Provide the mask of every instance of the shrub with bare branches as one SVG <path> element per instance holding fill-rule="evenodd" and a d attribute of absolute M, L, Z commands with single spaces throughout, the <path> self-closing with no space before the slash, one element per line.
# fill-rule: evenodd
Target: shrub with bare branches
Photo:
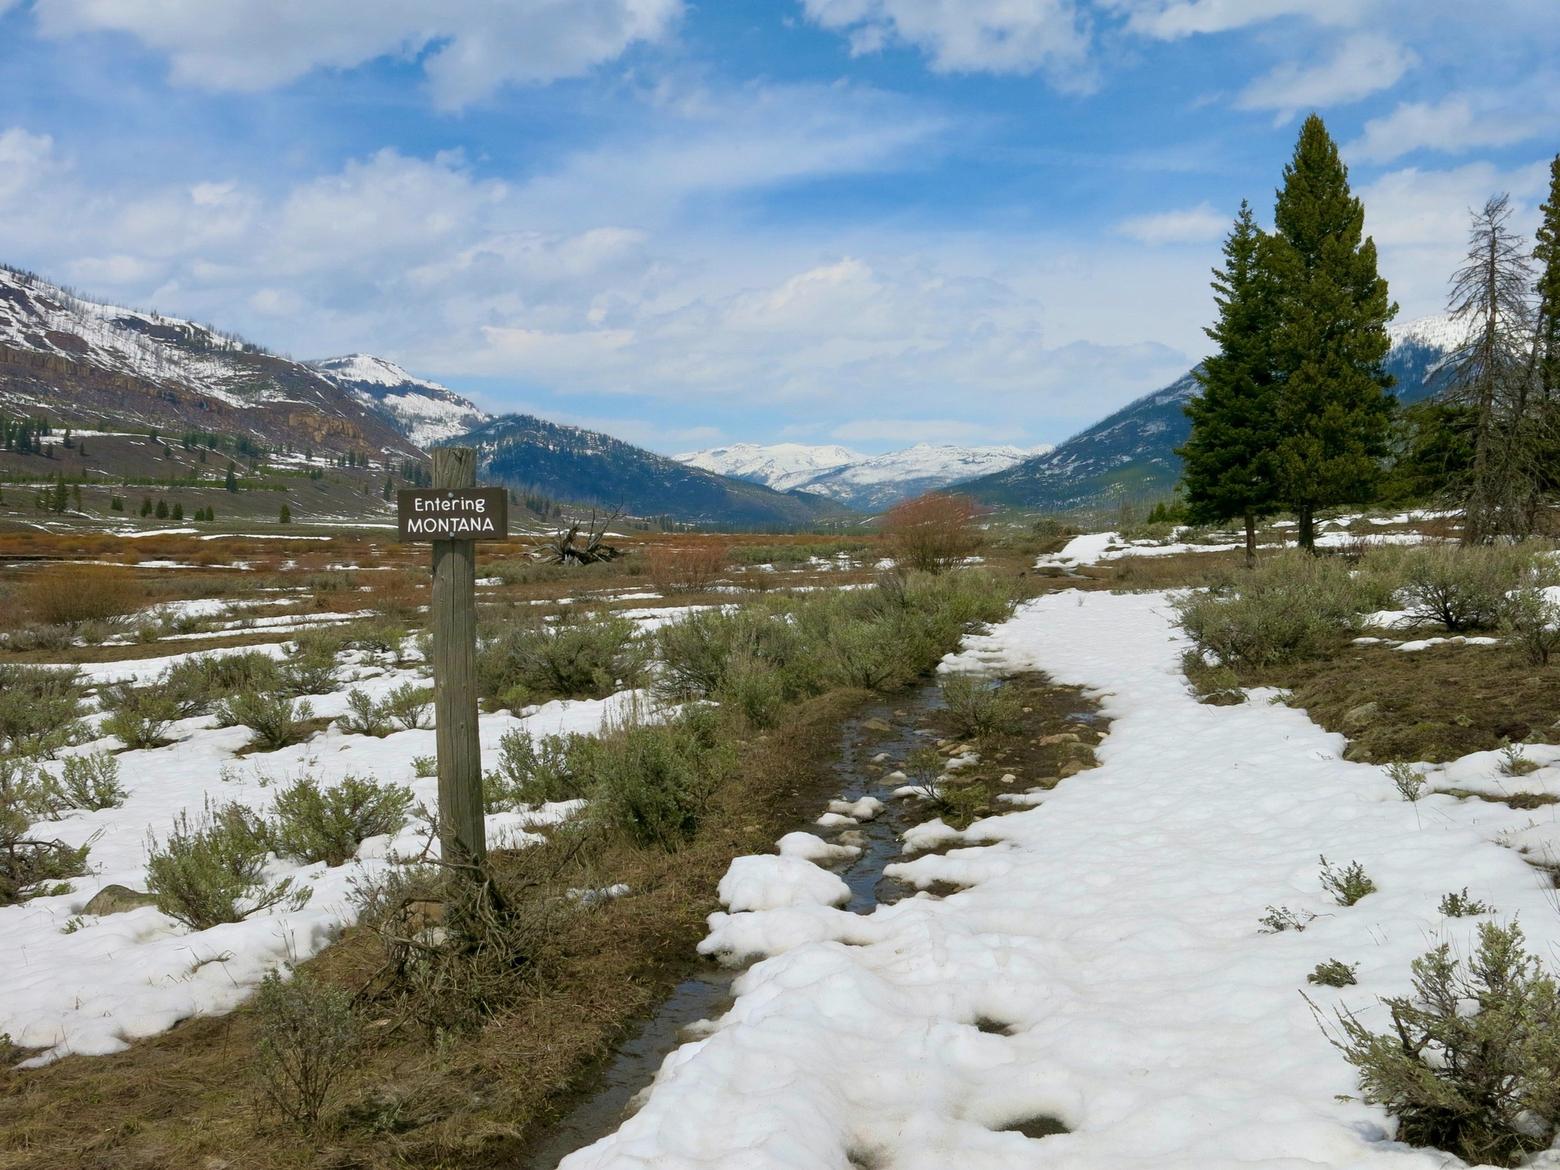
<path fill-rule="evenodd" d="M 893 506 L 882 518 L 881 527 L 887 538 L 891 556 L 901 568 L 933 572 L 941 572 L 956 566 L 980 547 L 981 535 L 977 522 L 979 513 L 978 505 L 969 497 L 940 493 L 931 493 Z"/>
<path fill-rule="evenodd" d="M 658 544 L 649 547 L 644 554 L 647 573 L 653 585 L 664 594 L 699 592 L 709 589 L 726 569 L 729 549 L 724 542 L 702 542 L 697 544 L 679 545 Z"/>

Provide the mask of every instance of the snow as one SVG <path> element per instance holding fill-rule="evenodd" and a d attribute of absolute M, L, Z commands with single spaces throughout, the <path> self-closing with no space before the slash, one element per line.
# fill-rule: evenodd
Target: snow
<path fill-rule="evenodd" d="M 731 961 L 760 956 L 734 983 L 735 1003 L 696 1040 L 668 1055 L 639 1111 L 613 1134 L 564 1160 L 561 1170 L 799 1170 L 867 1163 L 903 1170 L 1010 1170 L 1047 1164 L 1080 1170 L 1444 1168 L 1446 1157 L 1391 1143 L 1392 1120 L 1381 1110 L 1337 1097 L 1357 1093 L 1353 1070 L 1328 1043 L 1299 992 L 1306 991 L 1325 1013 L 1345 1005 L 1378 1030 L 1387 1018 L 1376 997 L 1409 991 L 1409 962 L 1443 938 L 1466 954 L 1478 920 L 1441 919 L 1436 905 L 1453 888 L 1494 903 L 1502 921 L 1519 915 L 1534 950 L 1550 954 L 1560 935 L 1545 878 L 1501 839 L 1541 853 L 1560 839 L 1554 815 L 1436 794 L 1405 803 L 1382 769 L 1340 759 L 1345 742 L 1284 705 L 1201 706 L 1187 691 L 1165 596 L 1064 592 L 1027 602 L 1011 621 L 971 640 L 950 667 L 1002 671 L 1045 669 L 1056 681 L 1095 689 L 1112 724 L 1096 768 L 1061 782 L 1038 806 L 930 835 L 964 845 L 897 865 L 890 872 L 919 886 L 946 880 L 968 887 L 941 899 L 919 895 L 859 916 L 829 906 L 816 873 L 775 857 L 734 862 L 702 951 Z M 1352 908 L 1337 906 L 1318 882 L 1320 853 L 1340 865 L 1358 859 L 1380 888 Z M 1359 986 L 1337 990 L 1306 985 L 1306 973 L 1329 958 L 1358 964 Z M 1305 932 L 1261 933 L 1257 919 L 1273 904 L 1318 915 Z M 1072 1132 L 1033 1140 L 1004 1128 L 1031 1117 L 1056 1117 Z M 1488 758 L 1447 767 L 1491 772 Z M 1553 784 L 1554 754 L 1535 754 Z"/>
<path fill-rule="evenodd" d="M 792 832 L 781 838 L 776 847 L 781 857 L 796 858 L 813 863 L 826 864 L 853 859 L 861 853 L 860 846 L 832 844 L 813 834 L 802 832 Z"/>
<path fill-rule="evenodd" d="M 303 908 L 262 912 L 243 922 L 192 933 L 151 907 L 84 920 L 70 934 L 63 931 L 97 891 L 110 883 L 144 890 L 148 834 L 164 836 L 181 810 L 196 818 L 207 801 L 267 809 L 279 787 L 306 773 L 330 785 L 351 774 L 412 787 L 416 802 L 437 807 L 437 780 L 414 777 L 412 758 L 436 752 L 433 730 L 402 731 L 381 739 L 346 733 L 334 724 L 307 742 L 275 752 L 235 756 L 251 737 L 247 728 L 217 728 L 212 717 L 194 717 L 171 725 L 172 746 L 119 753 L 120 779 L 129 796 L 120 808 L 70 814 L 41 828 L 71 846 L 91 842 L 90 875 L 71 882 L 71 892 L 0 908 L 0 951 L 11 960 L 0 966 L 0 1031 L 21 1046 L 42 1049 L 41 1062 L 69 1053 L 100 1054 L 123 1050 L 129 1041 L 165 1030 L 183 1018 L 224 1013 L 246 998 L 265 973 L 279 964 L 307 959 L 334 940 L 355 918 L 351 884 L 385 869 L 395 856 L 414 856 L 426 846 L 426 827 L 414 822 L 395 837 L 366 841 L 357 860 L 332 868 L 272 858 L 267 875 L 313 889 Z M 648 694 L 625 691 L 602 700 L 557 700 L 515 713 L 498 712 L 478 717 L 484 767 L 497 766 L 498 741 L 508 730 L 525 729 L 536 735 L 597 732 L 633 717 L 655 718 L 660 714 Z M 489 840 L 516 847 L 535 840 L 534 829 L 576 815 L 583 803 L 577 800 L 488 816 Z M 345 656 L 338 676 L 378 699 L 404 682 L 427 683 L 416 671 L 379 669 L 356 653 Z M 82 672 L 94 685 L 117 680 L 150 681 L 174 662 L 202 654 L 86 665 Z M 348 707 L 344 690 L 309 698 L 316 715 L 334 719 Z M 210 655 L 257 652 L 281 656 L 280 644 L 204 652 Z M 119 748 L 106 738 L 73 751 Z"/>
<path fill-rule="evenodd" d="M 1010 468 L 1020 462 L 1051 450 L 1049 444 L 1033 448 L 920 443 L 911 447 L 875 455 L 865 455 L 840 446 L 812 446 L 791 443 L 764 445 L 743 443 L 673 456 L 680 462 L 717 473 L 752 480 L 781 491 L 802 490 L 844 499 L 867 487 L 913 483 L 923 488 L 943 485 Z"/>
<path fill-rule="evenodd" d="M 850 893 L 845 881 L 792 851 L 778 856 L 762 855 L 735 858 L 718 886 L 719 901 L 734 913 L 764 910 L 800 905 L 838 905 L 849 901 Z"/>

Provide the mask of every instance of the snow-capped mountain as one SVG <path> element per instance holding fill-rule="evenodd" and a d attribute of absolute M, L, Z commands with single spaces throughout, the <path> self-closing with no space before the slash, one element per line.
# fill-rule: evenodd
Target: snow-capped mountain
<path fill-rule="evenodd" d="M 739 443 L 672 456 L 677 460 L 689 466 L 762 484 L 783 491 L 801 486 L 822 473 L 864 460 L 868 457 L 843 446 L 832 445 L 820 446 L 791 443 L 771 444 Z"/>
<path fill-rule="evenodd" d="M 204 324 L 87 299 L 29 272 L 0 265 L 0 412 L 156 429 L 169 433 L 196 431 L 251 436 L 272 445 L 413 457 L 420 453 L 386 417 L 311 368 Z"/>
<path fill-rule="evenodd" d="M 605 434 L 522 414 L 497 416 L 461 437 L 461 442 L 476 447 L 485 480 L 571 502 L 623 508 L 631 515 L 665 515 L 684 521 L 738 527 L 783 528 L 843 520 L 851 515 L 833 500 L 801 492 L 782 492 L 745 479 L 730 477 L 639 448 Z"/>
<path fill-rule="evenodd" d="M 826 496 L 852 507 L 871 511 L 964 480 L 1005 469 L 1050 449 L 1009 446 L 984 447 L 922 443 L 905 449 L 867 456 L 840 446 L 811 446 L 799 444 L 762 445 L 745 443 L 674 456 L 682 463 L 786 491 L 799 490 Z"/>
<path fill-rule="evenodd" d="M 1169 496 L 1181 474 L 1181 461 L 1175 450 L 1185 443 L 1191 428 L 1183 406 L 1201 391 L 1192 370 L 1169 386 L 1145 395 L 1058 446 L 1055 450 L 971 482 L 966 487 L 974 496 L 995 503 L 1062 510 L 1103 505 L 1123 499 L 1148 499 Z M 1446 356 L 1461 343 L 1461 327 L 1443 314 L 1392 325 L 1389 330 L 1393 344 L 1384 365 L 1397 381 L 1392 393 L 1405 404 L 1431 399 L 1441 387 Z"/>
<path fill-rule="evenodd" d="M 389 417 L 399 429 L 418 445 L 424 447 L 461 435 L 483 424 L 491 417 L 469 400 L 440 384 L 416 377 L 389 360 L 367 354 L 355 353 L 308 362 L 309 366 L 368 405 Z"/>

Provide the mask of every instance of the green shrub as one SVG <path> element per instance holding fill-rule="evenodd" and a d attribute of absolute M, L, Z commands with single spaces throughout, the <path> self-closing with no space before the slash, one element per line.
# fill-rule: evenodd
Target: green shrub
<path fill-rule="evenodd" d="M 696 708 L 665 724 L 632 724 L 602 739 L 590 754 L 588 781 L 591 813 L 597 822 L 622 833 L 641 846 L 674 850 L 696 834 L 714 790 L 736 769 L 735 751 L 715 713 Z"/>
<path fill-rule="evenodd" d="M 99 700 L 109 712 L 101 725 L 101 732 L 117 737 L 129 749 L 152 749 L 168 744 L 167 733 L 172 723 L 182 716 L 179 704 L 157 687 L 136 687 L 123 685 L 103 688 Z"/>
<path fill-rule="evenodd" d="M 335 688 L 337 657 L 345 644 L 343 635 L 335 631 L 310 630 L 296 636 L 288 653 L 279 666 L 282 689 L 295 698 L 328 693 Z"/>
<path fill-rule="evenodd" d="M 159 910 L 196 931 L 221 924 L 241 921 L 255 913 L 278 906 L 300 907 L 311 896 L 309 888 L 294 889 L 291 877 L 269 884 L 263 874 L 273 844 L 271 827 L 245 807 L 236 804 L 214 807 L 208 803 L 199 818 L 192 822 L 187 811 L 179 813 L 165 841 L 148 835 L 147 883 Z"/>
<path fill-rule="evenodd" d="M 339 726 L 346 732 L 381 738 L 393 733 L 394 726 L 387 710 L 362 689 L 355 688 L 347 693 L 348 711 L 338 719 Z"/>
<path fill-rule="evenodd" d="M 513 707 L 552 698 L 600 698 L 639 681 L 648 658 L 647 648 L 637 636 L 637 626 L 627 618 L 599 615 L 591 616 L 568 611 L 554 623 L 516 624 L 484 639 L 479 647 L 477 668 L 481 691 Z"/>
<path fill-rule="evenodd" d="M 487 772 L 483 779 L 484 804 L 488 812 L 511 810 L 520 806 L 567 800 L 584 796 L 593 775 L 593 760 L 598 745 L 594 739 L 578 735 L 547 736 L 538 741 L 524 730 L 512 730 L 500 738 L 498 767 Z"/>
<path fill-rule="evenodd" d="M 1388 775 L 1402 798 L 1410 802 L 1418 802 L 1427 784 L 1424 775 L 1407 762 L 1396 761 L 1386 767 Z"/>
<path fill-rule="evenodd" d="M 230 696 L 220 705 L 218 717 L 224 726 L 246 726 L 252 733 L 250 748 L 261 751 L 273 751 L 302 742 L 308 735 L 307 722 L 313 718 L 313 708 L 306 700 L 290 698 L 284 694 L 249 691 L 241 691 Z"/>
<path fill-rule="evenodd" d="M 1414 994 L 1384 999 L 1393 1025 L 1386 1033 L 1373 1033 L 1351 1012 L 1336 1013 L 1342 1036 L 1328 1036 L 1359 1073 L 1363 1100 L 1384 1107 L 1399 1119 L 1398 1140 L 1449 1152 L 1473 1164 L 1515 1165 L 1526 1155 L 1550 1148 L 1560 1128 L 1560 990 L 1538 958 L 1526 952 L 1520 927 L 1480 923 L 1478 951 L 1464 965 L 1445 943 L 1412 962 Z"/>
<path fill-rule="evenodd" d="M 970 738 L 1014 733 L 1021 728 L 1023 722 L 1021 704 L 1002 687 L 966 674 L 944 675 L 940 682 L 942 700 L 956 736 Z"/>
<path fill-rule="evenodd" d="M 14 904 L 31 898 L 66 892 L 65 882 L 84 873 L 90 845 L 72 846 L 30 830 L 33 823 L 59 815 L 61 796 L 58 786 L 32 762 L 20 758 L 0 756 L 0 906 Z"/>
<path fill-rule="evenodd" d="M 1430 545 L 1406 550 L 1401 567 L 1404 578 L 1403 592 L 1413 613 L 1422 620 L 1433 620 L 1452 633 L 1495 627 L 1506 607 L 1506 595 L 1532 577 L 1538 563 L 1530 550 L 1501 546 Z M 1546 580 L 1553 577 L 1553 572 L 1544 574 Z"/>
<path fill-rule="evenodd" d="M 1280 933 L 1288 931 L 1303 932 L 1317 916 L 1308 911 L 1296 911 L 1288 907 L 1280 907 L 1270 905 L 1258 920 L 1263 933 Z"/>
<path fill-rule="evenodd" d="M 258 1027 L 254 1070 L 264 1097 L 287 1121 L 311 1131 L 317 1128 L 341 1078 L 352 1071 L 362 1047 L 362 1031 L 347 990 L 322 983 L 299 971 L 285 981 L 275 970 L 264 977 L 254 1001 Z"/>
<path fill-rule="evenodd" d="M 330 866 L 340 865 L 354 857 L 363 841 L 374 836 L 395 834 L 404 826 L 413 797 L 410 789 L 399 786 L 380 786 L 372 780 L 349 775 L 333 786 L 324 789 L 311 777 L 300 777 L 276 796 L 274 806 L 276 852 L 309 863 L 323 861 Z"/>
<path fill-rule="evenodd" d="M 63 760 L 60 784 L 64 797 L 73 807 L 96 811 L 120 806 L 127 795 L 119 780 L 119 762 L 111 753 L 100 751 L 88 755 L 67 757 Z"/>
<path fill-rule="evenodd" d="M 1339 988 L 1357 984 L 1357 965 L 1348 965 L 1334 958 L 1318 964 L 1307 977 L 1308 983 Z"/>
<path fill-rule="evenodd" d="M 388 695 L 383 704 L 386 714 L 404 730 L 428 729 L 433 726 L 432 719 L 434 693 L 433 688 L 407 683 L 396 687 Z"/>
<path fill-rule="evenodd" d="M 1340 906 L 1352 906 L 1377 889 L 1373 880 L 1367 875 L 1358 861 L 1353 861 L 1341 870 L 1334 868 L 1323 855 L 1319 858 L 1321 866 L 1320 880 L 1324 889 L 1331 894 Z"/>
<path fill-rule="evenodd" d="M 1495 912 L 1493 907 L 1469 896 L 1467 886 L 1459 892 L 1450 892 L 1444 895 L 1439 904 L 1439 913 L 1446 917 L 1471 917 Z"/>
<path fill-rule="evenodd" d="M 414 756 L 412 761 L 414 776 L 419 779 L 434 778 L 437 774 L 437 757 L 432 755 Z"/>
<path fill-rule="evenodd" d="M 80 737 L 82 728 L 78 713 L 84 693 L 80 672 L 74 668 L 60 669 L 0 664 L 0 755 L 32 755 L 51 756 Z"/>
<path fill-rule="evenodd" d="M 184 659 L 170 666 L 160 680 L 163 691 L 179 705 L 182 717 L 210 713 L 222 699 L 241 690 L 279 690 L 283 684 L 280 667 L 275 659 L 257 650 L 231 654 L 207 654 Z"/>
<path fill-rule="evenodd" d="M 1357 632 L 1362 612 L 1374 601 L 1366 584 L 1355 578 L 1345 561 L 1296 553 L 1272 557 L 1239 576 L 1211 589 L 1184 594 L 1174 602 L 1178 622 L 1198 650 L 1223 665 L 1235 667 L 1263 667 L 1278 663 L 1327 656 L 1344 638 Z"/>
<path fill-rule="evenodd" d="M 1522 652 L 1529 665 L 1536 666 L 1546 665 L 1560 644 L 1560 606 L 1548 600 L 1542 589 L 1526 585 L 1503 600 L 1500 611 L 1500 628 Z"/>

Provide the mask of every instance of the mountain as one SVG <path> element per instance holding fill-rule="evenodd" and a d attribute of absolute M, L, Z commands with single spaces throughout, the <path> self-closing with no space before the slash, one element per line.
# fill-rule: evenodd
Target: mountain
<path fill-rule="evenodd" d="M 56 425 L 219 434 L 281 447 L 403 458 L 416 458 L 422 453 L 388 418 L 313 369 L 203 324 L 84 299 L 31 273 L 0 266 L 0 415 L 50 418 Z"/>
<path fill-rule="evenodd" d="M 487 421 L 491 416 L 457 393 L 437 383 L 415 377 L 393 362 L 370 355 L 357 353 L 309 362 L 311 368 L 338 386 L 352 394 L 365 405 L 387 417 L 398 429 L 420 447 L 426 447 L 467 432 Z"/>
<path fill-rule="evenodd" d="M 800 490 L 834 499 L 847 506 L 868 511 L 880 510 L 900 501 L 965 480 L 1009 468 L 1038 454 L 1042 449 L 1010 446 L 980 447 L 921 443 L 906 449 L 868 456 L 838 446 L 774 445 L 738 444 L 675 456 L 682 463 L 787 491 Z"/>
<path fill-rule="evenodd" d="M 600 433 L 519 414 L 496 417 L 458 438 L 458 442 L 478 448 L 482 476 L 488 481 L 568 501 L 621 509 L 638 516 L 667 516 L 685 522 L 756 528 L 791 528 L 852 519 L 852 512 L 830 499 L 798 491 L 781 492 L 759 484 L 724 476 L 662 456 Z"/>
<path fill-rule="evenodd" d="M 1170 494 L 1181 474 L 1181 462 L 1174 452 L 1189 436 L 1190 423 L 1182 407 L 1201 390 L 1191 371 L 1170 385 L 1138 399 L 1045 454 L 960 485 L 960 490 L 994 504 L 1062 510 L 1106 505 L 1119 500 L 1140 500 Z M 1459 345 L 1460 329 L 1444 314 L 1391 326 L 1393 343 L 1385 365 L 1398 381 L 1393 392 L 1407 405 L 1430 398 L 1442 388 L 1444 359 Z"/>
<path fill-rule="evenodd" d="M 818 446 L 790 443 L 763 445 L 748 442 L 672 456 L 678 461 L 690 466 L 757 483 L 783 491 L 799 487 L 820 474 L 863 460 L 866 456 L 842 446 Z"/>

